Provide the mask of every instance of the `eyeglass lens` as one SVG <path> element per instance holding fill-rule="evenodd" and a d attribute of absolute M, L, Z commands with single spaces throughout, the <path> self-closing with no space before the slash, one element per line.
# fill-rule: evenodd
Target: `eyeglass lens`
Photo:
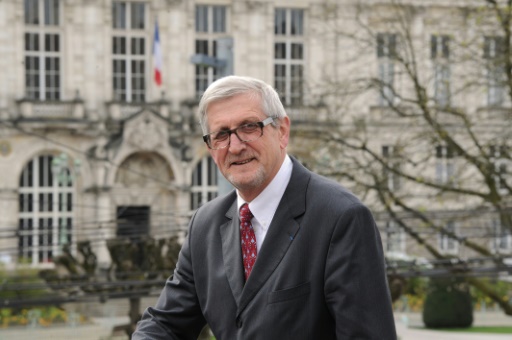
<path fill-rule="evenodd" d="M 240 126 L 232 130 L 219 131 L 219 132 L 211 134 L 209 140 L 210 147 L 213 149 L 217 149 L 227 147 L 230 142 L 231 135 L 235 134 L 241 142 L 250 142 L 255 140 L 262 136 L 262 132 L 263 132 L 261 123 L 249 123 Z"/>

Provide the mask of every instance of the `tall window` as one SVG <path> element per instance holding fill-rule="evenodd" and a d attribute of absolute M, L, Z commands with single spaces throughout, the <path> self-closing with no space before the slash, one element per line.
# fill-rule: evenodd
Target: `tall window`
<path fill-rule="evenodd" d="M 195 47 L 195 54 L 203 54 L 212 57 L 216 57 L 216 39 L 225 35 L 226 31 L 226 6 L 196 5 L 195 12 L 195 30 L 196 34 Z M 202 65 L 195 65 L 195 85 L 196 97 L 200 98 L 210 83 L 217 79 L 219 73 L 215 67 L 210 67 Z"/>
<path fill-rule="evenodd" d="M 403 231 L 395 221 L 388 221 L 386 224 L 386 253 L 403 254 L 405 251 L 405 234 Z"/>
<path fill-rule="evenodd" d="M 19 219 L 18 240 L 19 258 L 32 264 L 51 262 L 52 258 L 60 254 L 64 245 L 71 245 L 73 241 L 73 184 L 69 170 L 66 168 L 58 174 L 52 174 L 52 165 L 53 155 L 44 155 L 36 158 L 29 162 L 22 172 L 19 184 Z"/>
<path fill-rule="evenodd" d="M 395 70 L 395 64 L 394 60 L 396 56 L 397 38 L 396 34 L 381 33 L 377 35 L 377 51 L 378 63 L 379 91 L 379 100 L 378 104 L 381 106 L 388 106 L 393 104 L 395 95 L 394 94 L 395 90 L 394 86 Z"/>
<path fill-rule="evenodd" d="M 489 148 L 490 160 L 494 168 L 494 178 L 496 185 L 496 190 L 506 192 L 507 184 L 507 165 L 508 159 L 505 145 L 491 145 Z"/>
<path fill-rule="evenodd" d="M 487 61 L 487 104 L 490 106 L 502 106 L 504 101 L 506 77 L 505 68 L 504 37 L 484 37 L 484 57 Z"/>
<path fill-rule="evenodd" d="M 39 100 L 59 100 L 61 96 L 61 37 L 59 25 L 60 9 L 59 0 L 24 0 L 24 21 L 25 25 L 24 42 L 24 47 L 25 89 L 27 98 Z"/>
<path fill-rule="evenodd" d="M 113 91 L 115 100 L 129 102 L 145 102 L 147 64 L 146 51 L 148 51 L 148 41 L 146 29 L 147 16 L 145 3 L 141 2 L 132 2 L 114 1 L 112 4 L 112 22 L 113 26 L 112 49 Z"/>
<path fill-rule="evenodd" d="M 450 106 L 450 82 L 449 45 L 450 39 L 448 36 L 440 35 L 431 35 L 431 57 L 433 62 L 434 72 L 434 93 L 436 104 L 442 107 Z"/>
<path fill-rule="evenodd" d="M 393 170 L 400 171 L 400 160 L 398 159 L 396 151 L 394 147 L 389 145 L 383 145 L 382 148 L 382 155 L 386 162 L 387 167 L 385 166 L 383 170 L 383 174 L 385 181 L 386 188 L 391 191 L 400 189 L 400 176 L 396 174 Z"/>
<path fill-rule="evenodd" d="M 274 51 L 274 84 L 276 89 L 279 94 L 284 105 L 297 106 L 303 104 L 304 88 L 304 66 L 305 62 L 304 58 L 305 52 L 304 23 L 304 11 L 301 9 L 294 9 L 278 8 L 275 10 L 274 23 L 274 32 L 275 36 Z"/>
<path fill-rule="evenodd" d="M 456 253 L 458 250 L 458 244 L 457 240 L 452 237 L 451 237 L 444 233 L 440 233 L 439 236 L 439 249 L 444 252 L 449 253 Z M 455 234 L 456 234 L 456 229 L 455 224 L 453 221 L 449 221 L 445 226 L 445 230 L 450 233 Z"/>
<path fill-rule="evenodd" d="M 190 207 L 193 211 L 198 208 L 203 204 L 217 196 L 218 186 L 217 168 L 212 158 L 210 157 L 204 157 L 196 167 L 192 175 L 191 200 Z"/>
<path fill-rule="evenodd" d="M 492 222 L 493 232 L 494 238 L 493 242 L 494 250 L 497 252 L 508 252 L 512 250 L 512 237 L 511 233 L 509 229 L 505 227 L 499 219 L 493 219 Z"/>
<path fill-rule="evenodd" d="M 443 145 L 437 145 L 436 148 L 436 180 L 438 184 L 448 184 L 453 182 L 455 173 L 455 153 L 453 149 Z"/>

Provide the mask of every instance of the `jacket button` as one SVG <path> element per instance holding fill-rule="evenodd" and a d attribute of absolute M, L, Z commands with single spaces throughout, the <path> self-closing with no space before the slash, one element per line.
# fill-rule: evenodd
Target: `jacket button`
<path fill-rule="evenodd" d="M 242 319 L 237 319 L 236 321 L 236 325 L 238 328 L 242 328 L 243 324 L 243 323 Z"/>

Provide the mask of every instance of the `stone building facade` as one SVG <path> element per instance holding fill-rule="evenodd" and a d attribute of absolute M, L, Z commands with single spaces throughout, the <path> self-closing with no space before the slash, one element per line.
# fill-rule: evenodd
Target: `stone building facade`
<path fill-rule="evenodd" d="M 118 236 L 149 235 L 163 237 L 185 232 L 190 213 L 201 204 L 217 195 L 218 175 L 202 141 L 196 111 L 198 99 L 209 83 L 222 75 L 220 69 L 191 63 L 193 54 L 215 56 L 217 39 L 229 37 L 234 41 L 233 57 L 234 73 L 254 76 L 279 86 L 288 106 L 302 101 L 302 82 L 306 76 L 306 41 L 314 41 L 309 33 L 306 13 L 317 1 L 288 2 L 240 1 L 121 1 L 45 0 L 13 1 L 0 2 L 1 43 L 0 64 L 4 70 L 0 80 L 1 155 L 0 164 L 3 175 L 0 180 L 1 223 L 0 256 L 4 264 L 26 263 L 44 267 L 68 245 L 75 249 L 77 241 L 90 239 L 102 263 L 108 264 L 109 258 L 104 239 Z M 154 38 L 157 27 L 162 54 L 162 85 L 154 81 Z M 274 59 L 274 36 L 281 40 L 279 60 Z M 280 23 L 279 32 L 274 34 L 275 21 Z"/>
<path fill-rule="evenodd" d="M 275 86 L 292 120 L 294 129 L 307 132 L 311 127 L 328 128 L 342 125 L 355 116 L 362 115 L 378 121 L 383 120 L 391 93 L 387 90 L 356 98 L 347 116 L 330 109 L 339 103 L 324 96 L 329 90 L 328 76 L 352 79 L 361 74 L 373 74 L 384 82 L 400 80 L 388 58 L 396 43 L 395 36 L 389 33 L 385 21 L 394 19 L 392 13 L 383 19 L 392 1 L 306 0 L 213 0 L 197 1 L 175 0 L 0 0 L 0 207 L 0 260 L 7 264 L 26 263 L 43 267 L 68 244 L 75 250 L 77 241 L 90 239 L 105 266 L 110 260 L 104 241 L 110 237 L 148 235 L 163 237 L 185 232 L 190 213 L 201 204 L 217 195 L 219 178 L 202 140 L 196 111 L 198 100 L 209 83 L 226 73 L 226 67 L 213 67 L 190 61 L 193 55 L 220 56 L 224 51 L 232 73 L 257 77 Z M 429 42 L 431 35 L 439 39 L 438 55 L 443 56 L 444 35 L 435 33 L 444 30 L 454 34 L 468 23 L 441 20 L 455 10 L 470 6 L 477 1 L 460 1 L 449 8 L 446 1 L 411 1 L 405 2 L 417 10 L 413 24 L 414 32 Z M 378 32 L 368 53 L 354 56 L 356 50 L 350 37 L 337 34 L 339 27 L 356 27 L 356 18 L 362 3 L 365 21 Z M 389 252 L 407 253 L 407 236 L 381 218 L 383 239 Z M 289 152 L 313 167 L 317 150 L 294 133 Z M 438 102 L 447 101 L 446 81 L 449 73 L 441 64 L 434 86 Z M 154 40 L 157 27 L 162 59 L 162 85 L 154 81 Z M 397 129 L 381 124 L 382 141 L 377 146 L 384 153 L 393 154 L 387 142 L 397 135 Z M 492 85 L 487 100 L 497 101 L 504 95 Z M 220 51 L 219 39 L 231 38 L 233 49 Z M 357 59 L 357 75 L 344 61 L 350 57 Z M 510 235 L 504 234 L 506 251 L 512 250 Z M 451 247 L 451 243 L 441 239 L 439 247 Z M 446 163 L 439 176 L 452 170 Z M 404 80 L 399 86 L 405 88 L 410 85 Z M 502 100 L 504 109 L 511 104 Z"/>

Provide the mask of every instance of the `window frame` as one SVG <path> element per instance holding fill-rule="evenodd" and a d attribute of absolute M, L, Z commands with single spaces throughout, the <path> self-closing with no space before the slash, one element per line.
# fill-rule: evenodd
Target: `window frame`
<path fill-rule="evenodd" d="M 393 220 L 387 221 L 385 226 L 386 242 L 386 254 L 404 255 L 406 254 L 405 249 L 405 233 L 403 229 L 399 226 L 397 222 Z"/>
<path fill-rule="evenodd" d="M 190 208 L 193 212 L 195 210 L 205 203 L 218 196 L 218 170 L 213 158 L 209 156 L 205 156 L 197 163 L 192 173 L 191 177 L 190 200 Z"/>
<path fill-rule="evenodd" d="M 501 47 L 504 42 L 504 37 L 500 36 L 484 36 L 484 58 L 487 62 L 486 69 L 485 67 L 487 86 L 487 106 L 492 107 L 502 107 L 504 103 L 506 94 L 505 93 L 505 78 L 504 80 L 505 70 L 504 59 L 505 57 L 503 49 Z"/>
<path fill-rule="evenodd" d="M 387 165 L 393 169 L 400 171 L 401 163 L 397 156 L 397 152 L 394 146 L 390 145 L 382 145 L 382 157 L 387 161 Z M 401 186 L 401 177 L 389 169 L 388 170 L 384 165 L 383 170 L 383 175 L 385 179 L 386 183 L 386 188 L 391 191 L 395 191 L 400 190 Z"/>
<path fill-rule="evenodd" d="M 459 242 L 455 239 L 449 236 L 442 232 L 438 233 L 438 246 L 440 251 L 447 254 L 454 254 L 458 253 L 459 249 Z M 449 231 L 456 235 L 457 235 L 458 226 L 455 221 L 447 221 L 443 228 Z"/>
<path fill-rule="evenodd" d="M 509 165 L 510 161 L 507 157 L 507 145 L 489 145 L 489 157 L 493 167 L 493 174 L 496 186 L 496 190 L 501 194 L 508 194 L 507 184 Z"/>
<path fill-rule="evenodd" d="M 63 41 L 63 32 L 61 24 L 61 19 L 63 15 L 63 2 L 58 0 L 25 0 L 23 4 L 24 16 L 24 67 L 25 77 L 24 81 L 25 89 L 25 94 L 28 99 L 44 101 L 57 101 L 62 99 L 63 64 L 62 49 Z M 57 7 L 57 14 L 50 10 L 51 4 Z M 30 5 L 37 5 L 35 11 L 31 11 Z M 26 22 L 31 18 L 38 18 L 33 22 Z"/>
<path fill-rule="evenodd" d="M 282 102 L 286 106 L 299 106 L 304 105 L 304 98 L 306 77 L 305 72 L 307 49 L 305 33 L 307 27 L 306 16 L 306 11 L 301 8 L 293 8 L 277 7 L 274 11 L 274 44 L 273 65 L 274 86 L 279 94 Z M 293 25 L 294 21 L 297 25 Z"/>
<path fill-rule="evenodd" d="M 450 53 L 450 46 L 451 38 L 447 35 L 431 35 L 431 58 L 433 66 L 434 82 L 434 99 L 437 105 L 441 107 L 448 107 L 451 103 L 451 76 Z"/>
<path fill-rule="evenodd" d="M 394 90 L 395 92 L 396 64 L 395 60 L 398 44 L 398 35 L 394 33 L 389 33 L 378 33 L 376 37 L 377 51 L 377 58 L 378 78 L 380 82 L 378 100 L 378 105 L 384 107 L 388 107 L 395 104 L 397 99 Z"/>
<path fill-rule="evenodd" d="M 55 156 L 48 154 L 43 154 L 31 159 L 23 169 L 20 175 L 18 194 L 19 199 L 18 208 L 18 255 L 19 259 L 27 259 L 32 266 L 37 266 L 52 262 L 53 258 L 61 254 L 65 245 L 69 246 L 71 251 L 75 251 L 74 219 L 75 185 L 69 165 L 65 165 L 59 174 L 53 173 L 52 164 Z"/>
<path fill-rule="evenodd" d="M 451 185 L 454 183 L 456 171 L 456 157 L 455 150 L 451 149 L 445 145 L 436 145 L 436 168 L 435 179 L 437 184 L 444 185 Z"/>
<path fill-rule="evenodd" d="M 148 89 L 150 82 L 151 64 L 149 59 L 151 54 L 150 43 L 149 7 L 147 3 L 142 1 L 113 1 L 111 11 L 112 20 L 111 29 L 112 30 L 111 41 L 112 93 L 114 101 L 130 103 L 142 103 L 147 101 L 148 95 Z M 143 27 L 133 27 L 133 10 L 137 6 L 143 6 L 144 10 L 143 17 Z M 122 7 L 121 5 L 125 5 L 125 15 L 119 14 L 115 9 L 117 6 Z M 116 17 L 121 20 L 122 24 L 117 22 Z"/>
<path fill-rule="evenodd" d="M 493 218 L 491 224 L 492 222 L 493 242 L 492 240 L 493 250 L 497 253 L 508 253 L 512 252 L 512 233 L 506 228 L 502 224 L 499 218 Z"/>
<path fill-rule="evenodd" d="M 194 20 L 194 30 L 195 34 L 194 43 L 195 54 L 204 54 L 212 57 L 216 57 L 217 51 L 217 39 L 224 37 L 229 33 L 229 15 L 228 6 L 222 5 L 200 4 L 196 4 L 194 8 L 195 13 Z M 196 98 L 199 99 L 210 84 L 221 76 L 221 72 L 216 67 L 201 65 L 195 65 L 194 70 L 194 89 Z"/>

